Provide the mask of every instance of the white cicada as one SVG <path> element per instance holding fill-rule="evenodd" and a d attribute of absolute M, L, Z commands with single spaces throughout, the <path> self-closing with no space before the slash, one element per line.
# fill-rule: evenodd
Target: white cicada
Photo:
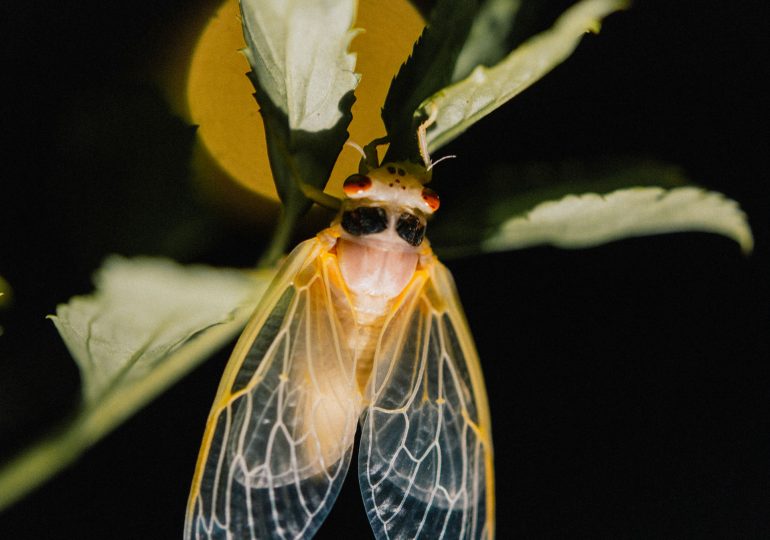
<path fill-rule="evenodd" d="M 430 178 L 430 167 L 401 162 L 366 167 L 345 181 L 341 210 L 330 226 L 292 251 L 250 320 L 227 365 L 207 423 L 188 504 L 185 539 L 310 539 L 328 514 L 338 494 L 350 462 L 357 425 L 362 423 L 357 473 L 370 524 L 377 539 L 491 539 L 494 535 L 493 464 L 489 409 L 478 357 L 449 270 L 435 258 L 424 235 L 427 219 L 439 206 L 438 196 L 424 185 Z"/>

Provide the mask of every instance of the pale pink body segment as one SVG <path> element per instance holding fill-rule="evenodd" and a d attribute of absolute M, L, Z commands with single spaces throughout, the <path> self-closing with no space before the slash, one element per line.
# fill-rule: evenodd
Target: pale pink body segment
<path fill-rule="evenodd" d="M 353 296 L 357 314 L 361 318 L 383 316 L 387 311 L 389 301 L 399 295 L 409 282 L 417 267 L 419 256 L 418 251 L 392 250 L 355 240 L 340 238 L 337 243 L 337 253 L 341 272 L 347 286 Z M 367 324 L 366 319 L 357 322 Z"/>
<path fill-rule="evenodd" d="M 427 181 L 425 168 L 399 163 L 384 165 L 346 183 L 345 192 L 348 197 L 343 203 L 343 211 L 374 205 L 385 210 L 387 214 L 387 228 L 375 234 L 355 235 L 345 230 L 338 219 L 331 225 L 340 231 L 336 246 L 337 255 L 342 276 L 353 298 L 360 324 L 371 324 L 388 312 L 390 301 L 401 293 L 409 282 L 418 266 L 421 254 L 430 253 L 427 241 L 412 246 L 396 233 L 398 216 L 405 211 L 417 216 L 424 226 L 426 217 L 437 208 L 437 198 L 425 198 L 428 191 L 422 185 Z M 436 196 L 430 191 L 430 197 Z"/>

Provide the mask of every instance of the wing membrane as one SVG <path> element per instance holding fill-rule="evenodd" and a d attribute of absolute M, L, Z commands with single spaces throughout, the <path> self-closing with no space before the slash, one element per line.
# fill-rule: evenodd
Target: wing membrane
<path fill-rule="evenodd" d="M 364 421 L 359 456 L 359 480 L 370 522 L 377 538 L 400 539 L 491 539 L 494 534 L 494 504 L 491 435 L 487 401 L 477 355 L 458 301 L 451 276 L 443 265 L 437 262 L 428 270 L 419 270 L 403 297 L 401 304 L 384 328 L 370 385 L 372 400 Z"/>
<path fill-rule="evenodd" d="M 344 334 L 354 314 L 345 296 L 336 264 L 315 238 L 302 244 L 293 252 L 241 338 L 229 362 L 209 419 L 191 493 L 185 531 L 185 539 L 224 539 L 309 538 L 317 530 L 335 500 L 348 467 L 361 403 L 356 384 L 354 361 Z"/>

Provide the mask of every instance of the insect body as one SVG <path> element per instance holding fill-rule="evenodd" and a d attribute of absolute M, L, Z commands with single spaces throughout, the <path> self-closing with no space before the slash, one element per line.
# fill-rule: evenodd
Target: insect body
<path fill-rule="evenodd" d="M 189 499 L 185 529 L 185 539 L 296 539 L 312 537 L 327 515 L 339 491 L 350 462 L 357 425 L 361 423 L 358 475 L 368 517 L 377 539 L 491 539 L 494 535 L 493 467 L 489 412 L 479 361 L 449 271 L 435 258 L 424 235 L 427 218 L 438 208 L 438 196 L 423 185 L 430 176 L 426 168 L 410 163 L 391 163 L 349 177 L 343 186 L 347 197 L 331 226 L 292 251 L 243 333 L 228 364 L 209 417 Z"/>

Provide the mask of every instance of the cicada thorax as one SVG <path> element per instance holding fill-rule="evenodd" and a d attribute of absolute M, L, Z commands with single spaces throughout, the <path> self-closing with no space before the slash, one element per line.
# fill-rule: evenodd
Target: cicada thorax
<path fill-rule="evenodd" d="M 378 338 L 395 301 L 411 282 L 422 261 L 429 260 L 432 254 L 425 236 L 427 218 L 438 208 L 438 195 L 423 185 L 429 178 L 429 172 L 422 166 L 403 162 L 386 164 L 363 174 L 352 175 L 344 183 L 345 198 L 340 212 L 332 225 L 338 234 L 334 250 L 349 301 L 353 304 L 354 328 L 348 329 L 347 344 L 355 352 L 360 389 L 364 388 L 370 373 Z"/>

